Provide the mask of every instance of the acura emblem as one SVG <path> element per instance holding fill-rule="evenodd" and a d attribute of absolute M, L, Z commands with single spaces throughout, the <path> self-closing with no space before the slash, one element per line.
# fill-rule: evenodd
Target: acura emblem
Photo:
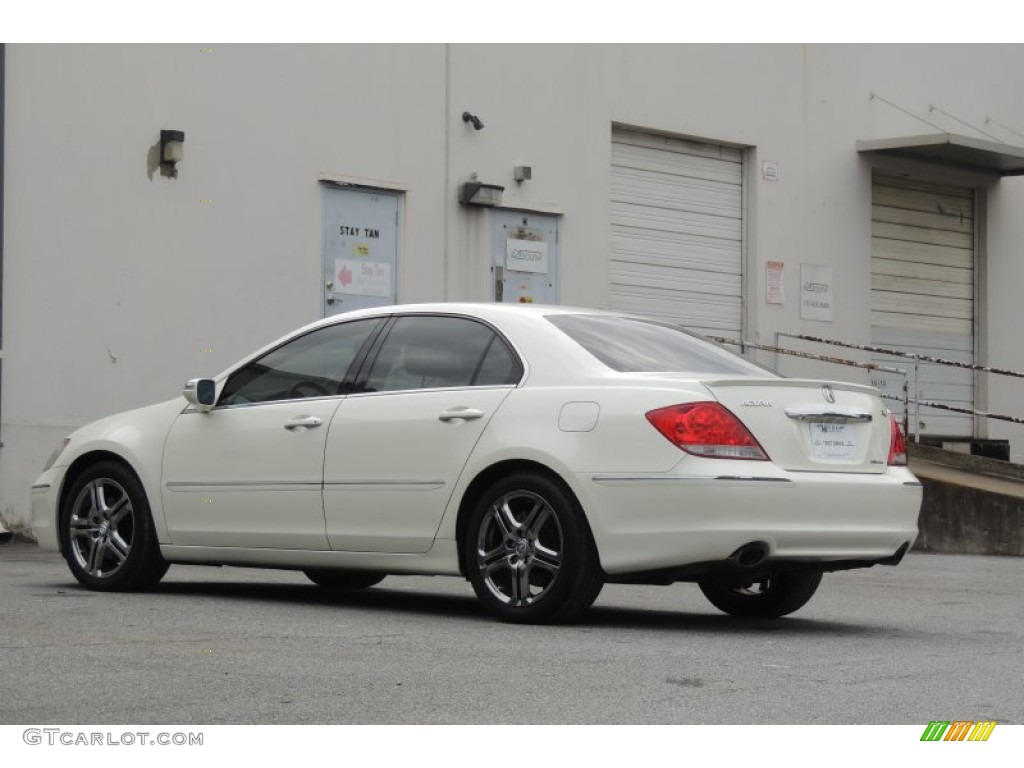
<path fill-rule="evenodd" d="M 835 403 L 836 399 L 833 391 L 830 385 L 823 385 L 821 389 L 824 399 L 829 403 Z"/>

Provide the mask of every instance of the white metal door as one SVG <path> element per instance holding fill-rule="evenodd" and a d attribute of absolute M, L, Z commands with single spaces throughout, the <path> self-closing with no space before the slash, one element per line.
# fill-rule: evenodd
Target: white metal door
<path fill-rule="evenodd" d="M 517 211 L 494 210 L 492 214 L 494 237 L 494 256 L 492 269 L 495 289 L 495 300 L 504 302 L 554 304 L 558 303 L 558 273 L 559 267 L 558 220 L 556 216 Z"/>
<path fill-rule="evenodd" d="M 973 190 L 878 175 L 873 179 L 872 248 L 872 287 L 871 300 L 872 340 L 875 345 L 967 363 L 974 363 L 975 206 Z M 921 363 L 917 391 L 921 399 L 969 409 L 974 409 L 974 376 L 971 370 Z M 919 421 L 911 424 L 911 431 L 924 435 L 968 438 L 974 434 L 974 417 L 936 409 L 921 408 Z M 876 377 L 888 394 L 900 396 L 898 376 Z M 874 360 L 899 367 L 913 367 L 909 360 L 876 355 Z M 902 404 L 893 403 L 893 410 L 902 414 Z"/>
<path fill-rule="evenodd" d="M 323 189 L 323 236 L 324 316 L 357 309 L 396 304 L 399 209 L 399 199 L 397 195 L 380 191 L 337 187 L 324 184 Z"/>
<path fill-rule="evenodd" d="M 742 151 L 738 149 L 615 128 L 612 137 L 610 301 L 612 308 L 664 318 L 700 332 L 740 337 L 742 322 L 743 296 Z"/>

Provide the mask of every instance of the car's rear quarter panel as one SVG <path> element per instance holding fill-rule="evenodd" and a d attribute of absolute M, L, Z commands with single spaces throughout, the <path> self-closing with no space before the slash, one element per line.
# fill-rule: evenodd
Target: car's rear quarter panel
<path fill-rule="evenodd" d="M 786 471 L 769 461 L 712 459 L 690 455 L 669 442 L 645 419 L 646 412 L 663 406 L 713 398 L 698 382 L 664 382 L 639 380 L 624 385 L 609 381 L 594 385 L 523 387 L 510 395 L 471 455 L 439 532 L 439 538 L 454 538 L 458 503 L 472 479 L 497 462 L 517 459 L 537 462 L 559 475 L 576 495 L 586 514 L 606 573 L 620 574 L 724 559 L 751 540 L 768 542 L 772 556 L 823 559 L 885 558 L 916 537 L 921 488 L 909 471 L 894 466 L 879 474 Z M 567 431 L 559 426 L 562 409 L 570 403 L 596 403 L 600 413 L 592 430 Z"/>

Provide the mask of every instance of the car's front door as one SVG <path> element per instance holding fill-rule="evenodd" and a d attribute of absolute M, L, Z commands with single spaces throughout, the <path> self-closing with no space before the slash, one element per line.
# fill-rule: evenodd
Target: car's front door
<path fill-rule="evenodd" d="M 295 338 L 233 372 L 222 388 L 216 408 L 205 414 L 189 408 L 178 417 L 168 436 L 164 452 L 162 495 L 170 539 L 175 545 L 328 550 L 322 502 L 322 480 L 324 449 L 331 419 L 345 395 L 355 365 L 385 321 L 373 319 L 331 325 Z"/>
<path fill-rule="evenodd" d="M 522 367 L 509 346 L 489 326 L 462 316 L 411 315 L 397 318 L 359 389 L 343 402 L 336 413 L 327 439 L 324 476 L 324 506 L 329 544 L 334 550 L 414 553 L 429 550 L 455 484 L 484 429 L 522 375 Z"/>

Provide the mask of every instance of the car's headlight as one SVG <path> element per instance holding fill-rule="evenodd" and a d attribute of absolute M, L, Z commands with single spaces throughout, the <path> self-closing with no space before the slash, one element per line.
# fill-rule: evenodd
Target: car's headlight
<path fill-rule="evenodd" d="M 57 448 L 53 452 L 43 467 L 42 472 L 48 471 L 54 464 L 63 451 L 69 443 L 71 438 L 65 437 Z"/>

